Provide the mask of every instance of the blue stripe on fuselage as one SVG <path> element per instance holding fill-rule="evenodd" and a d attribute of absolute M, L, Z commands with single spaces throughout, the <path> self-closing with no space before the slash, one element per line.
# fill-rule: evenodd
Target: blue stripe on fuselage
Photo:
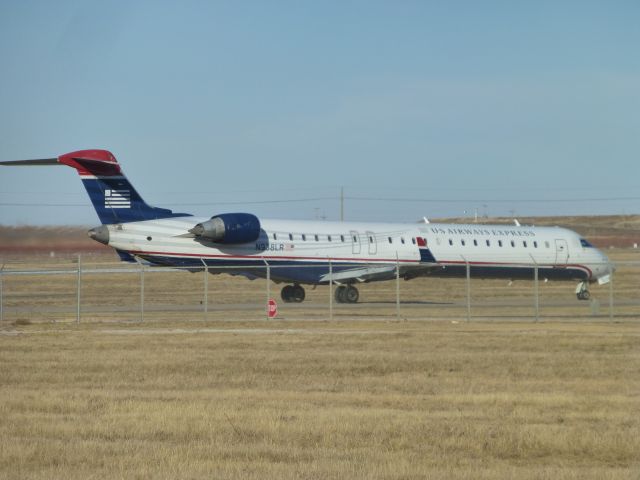
<path fill-rule="evenodd" d="M 248 274 L 257 277 L 266 277 L 266 264 L 262 259 L 212 258 L 177 257 L 167 256 L 138 255 L 148 261 L 160 265 L 203 269 L 202 259 L 215 273 Z M 272 279 L 292 283 L 318 284 L 322 278 L 329 273 L 329 264 L 325 262 L 269 259 Z M 470 273 L 472 278 L 494 278 L 525 279 L 532 280 L 534 276 L 534 267 L 518 266 L 512 267 L 496 265 L 470 265 Z M 589 274 L 578 266 L 562 268 L 547 266 L 539 266 L 539 277 L 555 280 L 589 280 Z M 453 277 L 462 278 L 466 276 L 466 265 L 448 265 L 428 271 L 427 276 L 440 277 Z M 379 266 L 386 264 L 361 264 L 345 262 L 332 262 L 332 273 L 337 273 L 364 267 Z M 391 262 L 390 267 L 396 265 Z M 229 267 L 228 270 L 220 267 Z"/>
<path fill-rule="evenodd" d="M 436 259 L 428 248 L 419 248 L 420 256 L 420 260 L 421 262 L 432 263 L 437 263 Z"/>

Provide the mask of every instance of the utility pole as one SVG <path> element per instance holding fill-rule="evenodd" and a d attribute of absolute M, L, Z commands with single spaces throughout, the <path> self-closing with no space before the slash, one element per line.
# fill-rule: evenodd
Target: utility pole
<path fill-rule="evenodd" d="M 340 196 L 340 221 L 343 222 L 344 220 L 344 187 L 341 187 Z"/>

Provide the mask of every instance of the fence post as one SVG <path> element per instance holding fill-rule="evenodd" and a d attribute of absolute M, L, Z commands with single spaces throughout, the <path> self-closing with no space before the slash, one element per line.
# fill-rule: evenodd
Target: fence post
<path fill-rule="evenodd" d="M 3 313 L 3 273 L 5 265 L 3 262 L 0 268 L 0 322 L 1 324 L 4 320 Z"/>
<path fill-rule="evenodd" d="M 205 261 L 201 257 L 201 262 L 203 263 L 204 267 L 204 300 L 203 298 L 204 306 L 204 321 L 208 320 L 208 274 L 209 272 L 208 267 Z"/>
<path fill-rule="evenodd" d="M 400 280 L 399 261 L 398 252 L 396 250 L 396 320 L 399 321 L 400 319 L 400 285 L 399 278 Z"/>
<path fill-rule="evenodd" d="M 466 282 L 467 304 L 467 316 L 466 321 L 469 322 L 471 317 L 471 299 L 470 276 L 470 264 L 464 256 L 461 257 L 465 263 L 466 267 Z"/>
<path fill-rule="evenodd" d="M 140 322 L 144 322 L 144 295 L 145 291 L 144 270 L 144 266 L 136 256 L 136 260 L 140 267 Z"/>
<path fill-rule="evenodd" d="M 81 280 L 81 254 L 77 254 L 77 302 L 76 319 L 76 323 L 79 324 L 81 315 Z"/>
<path fill-rule="evenodd" d="M 610 277 L 609 282 L 609 318 L 610 322 L 613 322 L 614 318 L 614 314 L 613 285 L 613 268 L 612 264 L 609 264 L 609 273 Z"/>
<path fill-rule="evenodd" d="M 539 267 L 532 254 L 529 255 L 534 263 L 534 292 L 535 300 L 534 298 L 535 312 L 535 322 L 539 322 Z"/>
<path fill-rule="evenodd" d="M 266 320 L 270 320 L 269 313 L 269 301 L 271 297 L 270 296 L 270 266 L 268 262 L 263 258 L 262 259 L 266 266 L 266 283 L 267 283 L 266 287 L 267 299 L 266 297 L 265 310 Z"/>
<path fill-rule="evenodd" d="M 329 305 L 330 321 L 334 320 L 333 319 L 333 271 L 332 262 L 331 258 L 328 259 L 329 265 Z"/>

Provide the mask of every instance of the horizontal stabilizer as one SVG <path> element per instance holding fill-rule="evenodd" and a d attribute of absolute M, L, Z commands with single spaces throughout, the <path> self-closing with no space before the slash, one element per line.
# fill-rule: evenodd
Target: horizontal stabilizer
<path fill-rule="evenodd" d="M 47 159 L 20 160 L 14 161 L 8 161 L 0 162 L 0 165 L 13 166 L 21 166 L 58 165 L 60 164 L 57 158 L 49 158 Z"/>
<path fill-rule="evenodd" d="M 137 263 L 135 257 L 127 252 L 125 251 L 116 249 L 116 252 L 120 258 L 121 261 L 132 263 Z"/>

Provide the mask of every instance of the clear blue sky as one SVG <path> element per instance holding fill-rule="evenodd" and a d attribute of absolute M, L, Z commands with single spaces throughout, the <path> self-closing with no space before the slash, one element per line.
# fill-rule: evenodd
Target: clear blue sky
<path fill-rule="evenodd" d="M 510 215 L 640 213 L 640 1 L 431 2 L 427 1 L 263 1 L 195 2 L 0 1 L 0 160 L 48 157 L 83 148 L 111 149 L 147 202 L 205 216 L 236 210 L 277 218 L 339 218 L 339 186 L 345 186 L 347 220 L 414 221 L 419 218 L 480 213 Z M 0 168 L 0 224 L 98 224 L 75 172 L 65 167 Z"/>

